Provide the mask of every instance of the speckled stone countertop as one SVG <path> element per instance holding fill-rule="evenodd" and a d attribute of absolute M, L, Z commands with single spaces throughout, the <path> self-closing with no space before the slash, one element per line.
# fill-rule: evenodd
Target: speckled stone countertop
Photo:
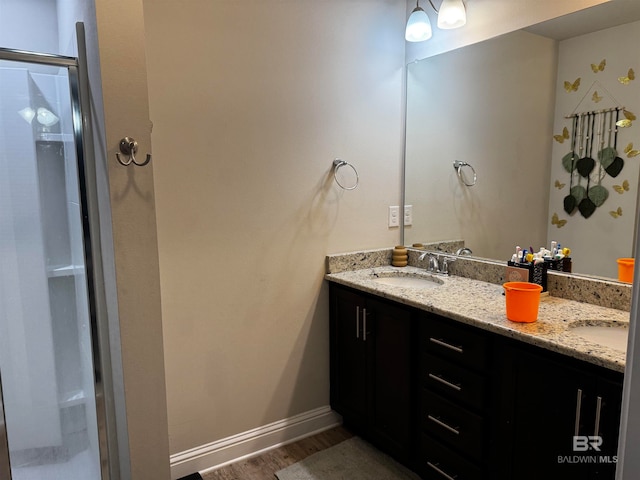
<path fill-rule="evenodd" d="M 506 318 L 505 296 L 501 285 L 453 275 L 435 277 L 443 282 L 435 287 L 421 288 L 410 288 L 383 284 L 376 281 L 375 277 L 400 275 L 411 276 L 431 276 L 425 269 L 409 266 L 401 268 L 383 265 L 325 274 L 326 280 L 347 286 L 480 328 L 617 371 L 623 372 L 625 367 L 625 352 L 591 342 L 572 332 L 572 326 L 590 324 L 629 327 L 629 312 L 552 296 L 542 296 L 537 321 L 533 323 L 518 323 L 510 321 Z"/>

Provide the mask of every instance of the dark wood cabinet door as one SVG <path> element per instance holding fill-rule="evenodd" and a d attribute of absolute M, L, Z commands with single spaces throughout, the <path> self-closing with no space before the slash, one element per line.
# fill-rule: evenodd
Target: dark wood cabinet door
<path fill-rule="evenodd" d="M 342 415 L 346 422 L 363 427 L 366 423 L 367 411 L 367 375 L 366 344 L 364 340 L 363 318 L 365 310 L 365 302 L 362 296 L 341 288 L 332 288 L 331 337 L 331 402 L 332 408 Z"/>
<path fill-rule="evenodd" d="M 527 348 L 509 349 L 504 359 L 511 364 L 505 367 L 506 372 L 504 388 L 510 389 L 512 411 L 507 415 L 510 432 L 507 443 L 510 454 L 511 471 L 507 478 L 529 479 L 550 478 L 613 479 L 615 475 L 615 461 L 621 404 L 622 386 L 615 373 L 546 352 L 534 352 Z"/>
<path fill-rule="evenodd" d="M 622 398 L 622 374 L 612 376 L 618 378 L 599 378 L 596 387 L 596 410 L 599 414 L 594 423 L 594 434 L 600 437 L 602 442 L 597 453 L 599 461 L 590 470 L 590 479 L 600 479 L 614 480 L 617 462 L 617 450 Z"/>
<path fill-rule="evenodd" d="M 573 437 L 576 432 L 576 423 L 580 436 L 591 423 L 591 410 L 588 406 L 588 393 L 593 386 L 593 380 L 578 370 L 561 364 L 540 355 L 520 350 L 511 350 L 504 360 L 512 363 L 506 367 L 511 373 L 511 385 L 505 384 L 507 388 L 511 387 L 513 409 L 510 421 L 512 434 L 509 443 L 511 450 L 511 478 L 517 478 L 522 480 L 543 478 L 555 475 L 562 475 L 554 478 L 584 478 L 587 470 L 584 464 L 574 462 Z"/>
<path fill-rule="evenodd" d="M 369 370 L 370 388 L 369 419 L 372 433 L 376 438 L 378 443 L 382 443 L 387 451 L 398 458 L 408 459 L 410 455 L 411 439 L 412 391 L 414 365 L 411 345 L 413 324 L 411 312 L 403 308 L 387 303 L 372 300 L 367 303 L 367 312 L 371 312 L 367 322 L 371 327 L 366 340 L 370 356 Z"/>

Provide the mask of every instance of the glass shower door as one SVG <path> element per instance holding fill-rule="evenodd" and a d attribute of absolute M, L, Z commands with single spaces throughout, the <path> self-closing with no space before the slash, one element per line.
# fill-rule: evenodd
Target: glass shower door
<path fill-rule="evenodd" d="M 0 60 L 0 375 L 6 439 L 0 439 L 0 449 L 4 440 L 7 444 L 11 478 L 15 480 L 97 480 L 101 478 L 100 446 L 96 408 L 90 300 L 87 272 L 85 266 L 85 237 L 76 145 L 78 120 L 69 67 Z M 0 450 L 0 469 L 3 454 Z"/>

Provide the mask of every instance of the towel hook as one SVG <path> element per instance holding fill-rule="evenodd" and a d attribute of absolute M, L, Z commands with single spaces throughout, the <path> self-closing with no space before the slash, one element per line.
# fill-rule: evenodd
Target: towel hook
<path fill-rule="evenodd" d="M 334 173 L 334 180 L 342 189 L 347 190 L 353 190 L 358 186 L 359 182 L 359 177 L 357 171 L 353 165 L 341 159 L 337 158 L 333 160 Z M 349 166 L 353 171 L 355 175 L 355 182 L 353 186 L 347 187 L 340 183 L 338 179 L 337 174 L 338 170 L 344 166 Z"/>
<path fill-rule="evenodd" d="M 116 157 L 119 163 L 124 166 L 128 166 L 132 163 L 138 166 L 144 166 L 148 164 L 151 160 L 151 154 L 146 154 L 146 159 L 142 162 L 138 162 L 135 156 L 138 149 L 138 145 L 137 141 L 133 138 L 128 136 L 121 139 L 119 146 L 120 152 L 125 155 L 128 155 L 128 159 L 124 161 L 120 158 L 120 153 L 116 153 Z"/>
<path fill-rule="evenodd" d="M 455 160 L 453 166 L 457 173 L 458 177 L 463 184 L 469 187 L 476 185 L 477 177 L 476 172 L 473 166 L 463 161 Z M 462 174 L 462 167 L 469 167 L 473 174 L 473 178 L 472 182 L 467 182 Z"/>

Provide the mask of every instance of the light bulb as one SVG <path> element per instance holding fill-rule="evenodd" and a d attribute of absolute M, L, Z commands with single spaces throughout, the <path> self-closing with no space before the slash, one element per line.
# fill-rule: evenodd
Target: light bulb
<path fill-rule="evenodd" d="M 49 127 L 58 123 L 59 119 L 58 117 L 46 108 L 41 107 L 37 109 L 37 121 L 45 127 Z"/>
<path fill-rule="evenodd" d="M 439 10 L 437 25 L 439 29 L 452 29 L 460 27 L 466 24 L 466 11 L 462 0 L 443 0 Z"/>
<path fill-rule="evenodd" d="M 432 30 L 429 18 L 424 10 L 418 6 L 412 11 L 412 12 L 407 22 L 405 35 L 405 39 L 410 42 L 419 42 L 428 40 L 432 35 Z"/>
<path fill-rule="evenodd" d="M 36 112 L 31 107 L 27 107 L 17 112 L 27 123 L 31 124 L 32 121 L 36 114 Z"/>

